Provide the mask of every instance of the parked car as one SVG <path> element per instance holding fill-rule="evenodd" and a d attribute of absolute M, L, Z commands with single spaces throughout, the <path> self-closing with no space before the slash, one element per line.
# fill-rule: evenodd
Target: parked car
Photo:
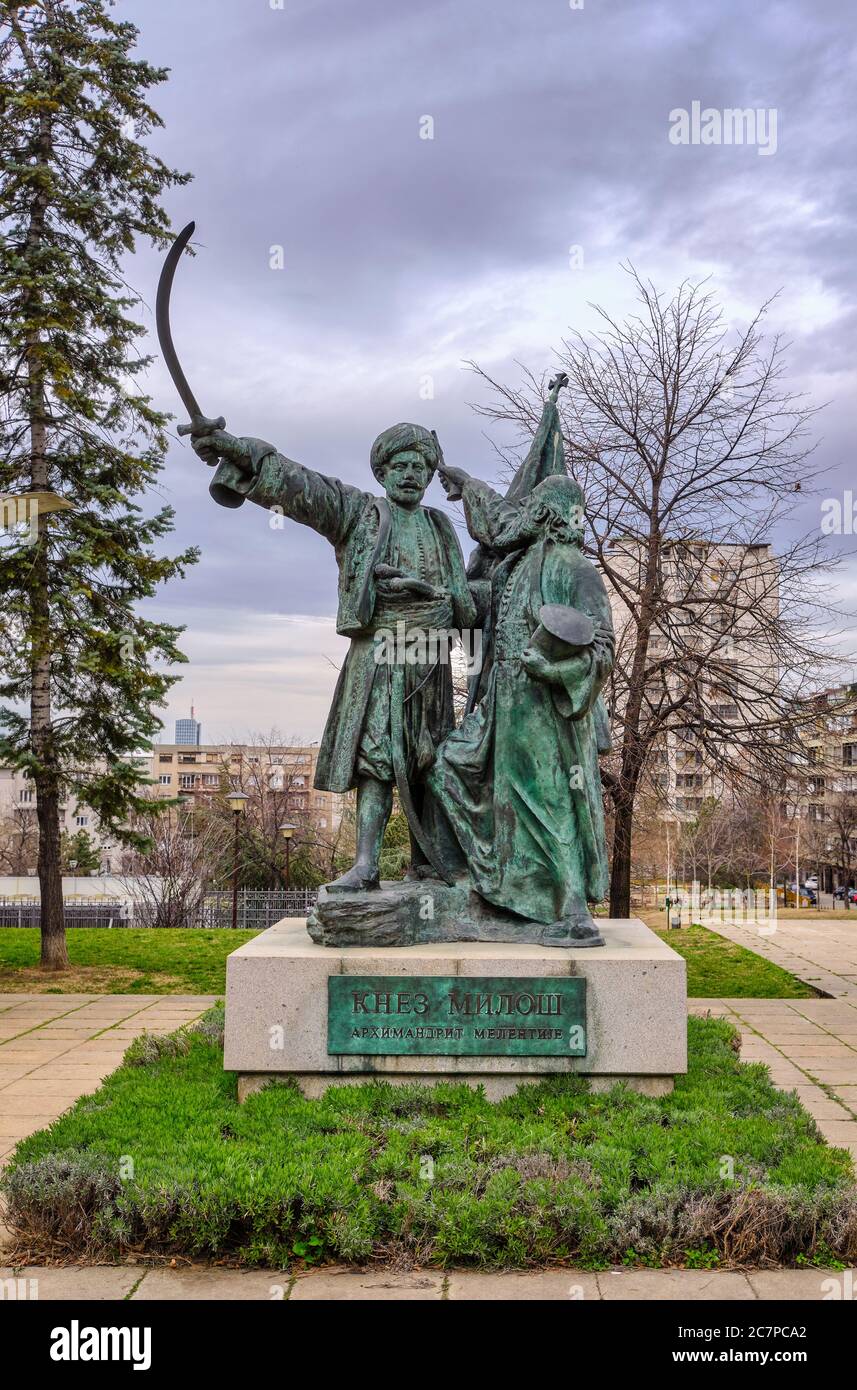
<path fill-rule="evenodd" d="M 798 885 L 794 880 L 785 886 L 785 901 L 783 905 L 793 907 L 796 903 L 801 906 L 803 900 L 813 907 L 817 905 L 817 890 L 807 884 Z"/>
<path fill-rule="evenodd" d="M 806 878 L 804 885 L 807 888 L 817 892 L 818 888 L 818 879 L 816 874 L 812 874 Z"/>
<path fill-rule="evenodd" d="M 833 891 L 833 898 L 843 900 L 848 892 L 849 901 L 853 903 L 857 902 L 857 889 L 853 888 L 846 889 L 845 885 L 840 885 Z"/>

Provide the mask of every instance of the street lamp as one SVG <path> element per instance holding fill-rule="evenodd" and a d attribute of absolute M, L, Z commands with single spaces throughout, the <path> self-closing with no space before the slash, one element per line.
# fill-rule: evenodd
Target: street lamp
<path fill-rule="evenodd" d="M 286 858 L 285 887 L 287 891 L 290 889 L 290 843 L 296 827 L 289 823 L 285 823 L 279 826 L 280 833 L 283 837 L 285 844 Z"/>
<path fill-rule="evenodd" d="M 232 889 L 232 928 L 237 929 L 237 901 L 239 857 L 239 821 L 248 799 L 248 795 L 238 792 L 229 793 L 228 800 L 229 808 L 233 814 L 234 834 L 234 847 Z"/>
<path fill-rule="evenodd" d="M 177 798 L 179 807 L 184 814 L 183 819 L 179 818 L 179 832 L 183 840 L 187 838 L 188 827 L 190 829 L 191 857 L 194 857 L 195 848 L 194 839 L 195 831 L 194 816 L 196 803 L 193 796 L 185 794 Z"/>

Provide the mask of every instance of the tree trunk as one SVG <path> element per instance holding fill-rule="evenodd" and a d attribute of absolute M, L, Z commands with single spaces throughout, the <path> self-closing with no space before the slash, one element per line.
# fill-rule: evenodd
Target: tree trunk
<path fill-rule="evenodd" d="M 652 534 L 649 539 L 644 581 L 641 588 L 639 619 L 630 679 L 630 692 L 624 712 L 624 727 L 621 769 L 614 801 L 615 814 L 610 892 L 610 917 L 625 918 L 630 916 L 631 843 L 635 799 L 644 758 L 640 737 L 640 728 L 646 665 L 649 641 L 654 615 L 654 603 L 659 551 L 658 537 Z M 654 516 L 657 508 L 657 489 L 656 485 L 652 502 Z"/>
<path fill-rule="evenodd" d="M 63 970 L 69 967 L 65 930 L 60 854 L 59 799 L 55 784 L 52 790 L 47 790 L 41 777 L 36 778 L 40 840 L 38 867 L 41 903 L 41 964 L 44 969 Z"/>
<path fill-rule="evenodd" d="M 623 797 L 615 804 L 613 844 L 610 890 L 610 917 L 615 918 L 630 918 L 630 906 L 631 842 L 634 805 L 634 796 L 629 798 Z"/>
<path fill-rule="evenodd" d="M 48 515 L 40 510 L 37 520 L 37 540 L 30 578 L 31 699 L 29 740 L 38 765 L 33 775 L 37 799 L 37 812 L 40 832 L 38 862 L 41 903 L 41 967 L 52 970 L 67 969 L 69 964 L 66 944 L 60 854 L 59 806 L 60 802 L 60 772 L 53 733 L 51 695 L 51 632 Z M 46 387 L 39 332 L 34 330 L 27 339 L 27 355 L 31 468 L 31 488 L 35 491 L 49 488 Z M 28 246 L 31 251 L 45 238 L 46 194 L 40 190 L 34 201 L 28 233 Z M 39 163 L 48 164 L 52 145 L 48 115 L 43 114 L 40 121 Z"/>
<path fill-rule="evenodd" d="M 36 556 L 31 572 L 31 707 L 30 711 L 31 745 L 38 764 L 33 776 L 36 793 L 39 834 L 38 870 L 41 902 L 41 962 L 43 969 L 66 970 L 69 964 L 66 944 L 60 851 L 60 778 L 53 733 L 51 699 L 51 647 L 47 515 L 38 516 L 38 536 Z M 47 487 L 44 419 L 36 415 L 31 419 L 32 455 L 32 485 L 34 489 Z"/>

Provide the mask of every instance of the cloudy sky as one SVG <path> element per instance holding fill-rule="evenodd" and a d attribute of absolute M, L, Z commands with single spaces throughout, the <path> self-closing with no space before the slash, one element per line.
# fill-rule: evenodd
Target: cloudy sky
<path fill-rule="evenodd" d="M 448 460 L 491 480 L 497 471 L 485 424 L 471 409 L 485 394 L 464 363 L 471 358 L 506 381 L 549 366 L 567 330 L 592 326 L 591 300 L 623 317 L 634 309 L 623 260 L 669 291 L 685 276 L 709 275 L 730 323 L 739 328 L 762 301 L 780 291 L 770 322 L 789 336 L 791 383 L 825 408 L 815 465 L 829 467 L 832 493 L 854 485 L 855 385 L 855 151 L 853 105 L 857 11 L 851 0 L 572 0 L 344 0 L 118 0 L 117 13 L 139 25 L 141 54 L 172 72 L 154 100 L 167 125 L 154 141 L 161 156 L 196 177 L 167 204 L 176 228 L 195 218 L 198 255 L 179 266 L 173 298 L 173 331 L 180 356 L 204 411 L 224 415 L 232 432 L 268 438 L 292 458 L 360 485 L 371 485 L 367 450 L 381 428 L 406 418 L 437 428 Z M 183 644 L 190 661 L 166 711 L 167 727 L 194 700 L 206 742 L 275 726 L 286 736 L 318 739 L 345 646 L 334 629 L 336 569 L 328 543 L 304 527 L 270 530 L 268 514 L 250 504 L 231 512 L 210 501 L 207 468 L 176 438 L 164 476 L 163 493 L 177 510 L 177 542 L 200 544 L 203 558 L 187 579 L 164 590 L 156 611 L 187 628 Z M 671 144 L 669 113 L 697 101 L 704 107 L 750 107 L 776 113 L 776 140 L 768 120 L 765 153 L 757 146 Z M 153 312 L 159 257 L 142 248 L 127 272 Z M 837 580 L 840 601 L 857 609 L 853 535 L 835 542 L 846 556 Z M 148 383 L 162 409 L 180 408 L 160 359 Z M 807 499 L 789 522 L 800 531 L 819 527 L 819 501 Z M 446 505 L 437 481 L 426 500 Z"/>

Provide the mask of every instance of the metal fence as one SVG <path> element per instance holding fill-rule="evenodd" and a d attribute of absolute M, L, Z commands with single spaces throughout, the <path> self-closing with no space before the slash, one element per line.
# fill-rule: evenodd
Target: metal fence
<path fill-rule="evenodd" d="M 101 900 L 64 902 L 65 926 L 109 928 L 170 926 L 180 928 L 230 929 L 232 925 L 232 895 L 229 890 L 206 894 L 203 900 L 185 911 L 179 910 L 160 914 L 156 905 L 132 900 Z M 305 917 L 314 905 L 317 897 L 317 890 L 296 889 L 292 890 L 238 890 L 237 928 L 244 930 L 264 930 L 284 917 Z M 41 927 L 41 907 L 38 902 L 0 899 L 0 927 Z"/>
<path fill-rule="evenodd" d="M 96 900 L 91 902 L 64 903 L 65 926 L 104 927 L 123 927 L 133 925 L 128 902 Z M 39 902 L 8 900 L 0 900 L 0 927 L 41 927 L 41 906 Z"/>
<path fill-rule="evenodd" d="M 264 930 L 285 917 L 305 917 L 316 902 L 317 890 L 300 889 L 296 890 L 243 890 L 238 892 L 237 913 L 237 928 L 244 930 Z M 196 919 L 191 925 L 212 928 L 230 928 L 232 924 L 232 894 L 228 890 L 207 895 L 197 911 Z"/>

